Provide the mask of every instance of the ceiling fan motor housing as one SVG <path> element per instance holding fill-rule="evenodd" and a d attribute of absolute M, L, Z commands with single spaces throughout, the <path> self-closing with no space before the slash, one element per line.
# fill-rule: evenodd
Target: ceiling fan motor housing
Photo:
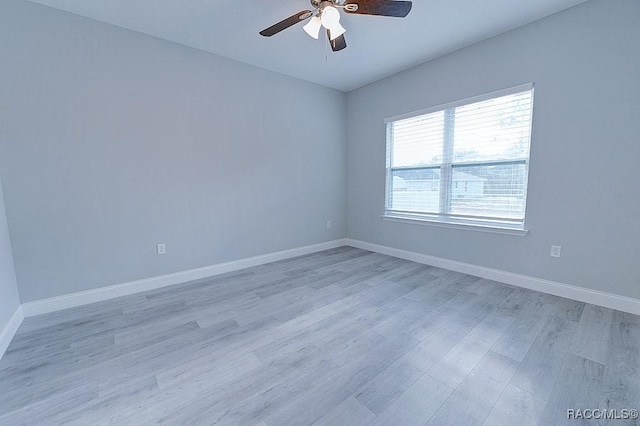
<path fill-rule="evenodd" d="M 310 0 L 311 5 L 316 8 L 320 8 L 321 3 L 328 3 L 331 5 L 341 7 L 345 5 L 343 4 L 347 1 L 345 0 Z"/>

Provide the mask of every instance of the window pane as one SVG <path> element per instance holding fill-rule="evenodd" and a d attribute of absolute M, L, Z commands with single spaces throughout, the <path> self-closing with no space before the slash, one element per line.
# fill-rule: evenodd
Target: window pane
<path fill-rule="evenodd" d="M 533 85 L 524 85 L 474 99 L 452 103 L 431 109 L 429 113 L 387 122 L 387 155 L 388 191 L 386 195 L 386 214 L 419 218 L 450 223 L 464 223 L 523 228 L 524 224 L 533 103 Z"/>
<path fill-rule="evenodd" d="M 392 151 L 392 167 L 396 167 L 439 164 L 441 162 L 443 138 L 443 129 L 444 111 L 439 111 L 434 113 L 397 121 L 390 123 L 393 140 Z"/>
<path fill-rule="evenodd" d="M 466 166 L 454 166 L 452 178 L 453 182 L 451 196 L 451 214 L 464 215 L 479 217 L 514 219 L 523 219 L 525 210 L 526 170 L 525 164 L 521 163 L 509 164 Z"/>
<path fill-rule="evenodd" d="M 454 162 L 479 162 L 491 160 L 506 160 L 527 158 L 529 154 L 532 91 L 524 92 L 492 99 L 455 108 L 454 145 Z"/>
<path fill-rule="evenodd" d="M 440 168 L 435 168 L 423 169 L 415 169 L 393 170 L 392 175 L 390 198 L 390 209 L 413 212 L 422 212 L 437 213 L 439 208 L 440 186 Z"/>

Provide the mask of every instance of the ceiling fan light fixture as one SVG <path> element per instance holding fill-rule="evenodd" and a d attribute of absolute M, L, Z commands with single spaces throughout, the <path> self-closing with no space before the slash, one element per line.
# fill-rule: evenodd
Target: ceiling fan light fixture
<path fill-rule="evenodd" d="M 332 42 L 334 40 L 346 32 L 345 28 L 340 24 L 340 14 L 337 8 L 329 5 L 323 7 L 321 15 L 321 21 L 322 25 L 329 31 L 329 37 Z"/>
<path fill-rule="evenodd" d="M 331 28 L 327 29 L 329 30 L 329 39 L 332 41 L 342 35 L 346 32 L 346 30 L 339 22 Z"/>
<path fill-rule="evenodd" d="M 303 28 L 306 33 L 311 37 L 315 39 L 319 39 L 319 34 L 322 23 L 320 18 L 318 16 L 314 16 L 307 24 L 305 24 Z"/>
<path fill-rule="evenodd" d="M 337 25 L 341 25 L 339 23 L 340 19 L 340 15 L 339 10 L 332 6 L 326 6 L 322 9 L 321 18 L 321 23 L 325 28 L 330 30 Z"/>

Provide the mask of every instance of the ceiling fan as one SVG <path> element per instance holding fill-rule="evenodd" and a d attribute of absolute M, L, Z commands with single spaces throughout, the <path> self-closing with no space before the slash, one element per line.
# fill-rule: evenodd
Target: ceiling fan
<path fill-rule="evenodd" d="M 303 28 L 305 32 L 317 40 L 322 26 L 326 29 L 326 33 L 333 51 L 339 51 L 347 47 L 344 35 L 346 30 L 340 23 L 340 14 L 339 9 L 343 9 L 345 13 L 354 14 L 396 17 L 406 17 L 412 8 L 412 1 L 396 0 L 309 0 L 314 10 L 303 10 L 261 31 L 261 36 L 270 37 L 298 23 L 311 18 Z"/>

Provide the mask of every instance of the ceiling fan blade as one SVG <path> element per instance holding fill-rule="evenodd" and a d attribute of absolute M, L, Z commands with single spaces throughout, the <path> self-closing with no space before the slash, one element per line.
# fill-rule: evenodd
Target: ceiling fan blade
<path fill-rule="evenodd" d="M 343 34 L 339 36 L 333 40 L 330 39 L 329 30 L 327 30 L 327 36 L 329 40 L 330 45 L 333 51 L 336 52 L 345 49 L 347 46 L 345 38 Z"/>
<path fill-rule="evenodd" d="M 261 35 L 266 37 L 270 37 L 308 18 L 312 16 L 312 11 L 308 10 L 303 10 L 259 32 Z"/>
<path fill-rule="evenodd" d="M 395 17 L 406 17 L 411 10 L 412 6 L 412 1 L 377 0 L 347 0 L 344 5 L 346 6 L 350 4 L 357 5 L 357 9 L 354 11 L 347 7 L 344 9 L 346 13 L 384 16 Z"/>

